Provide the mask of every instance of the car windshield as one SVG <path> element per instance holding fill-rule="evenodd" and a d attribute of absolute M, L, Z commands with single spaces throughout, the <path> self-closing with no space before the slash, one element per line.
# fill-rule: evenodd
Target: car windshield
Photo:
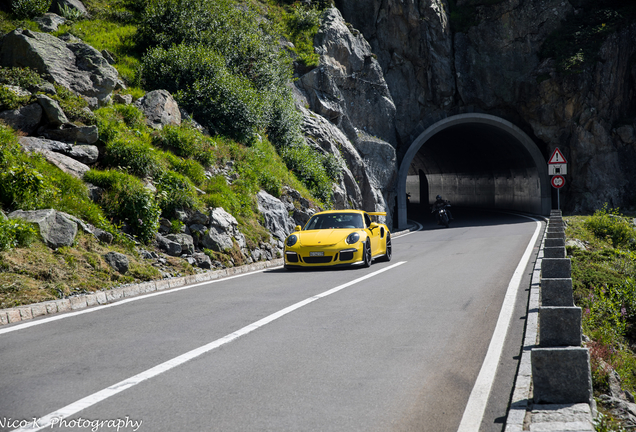
<path fill-rule="evenodd" d="M 312 217 L 303 230 L 312 230 L 338 228 L 345 229 L 364 229 L 362 215 L 357 213 L 330 213 L 326 214 L 319 214 Z"/>

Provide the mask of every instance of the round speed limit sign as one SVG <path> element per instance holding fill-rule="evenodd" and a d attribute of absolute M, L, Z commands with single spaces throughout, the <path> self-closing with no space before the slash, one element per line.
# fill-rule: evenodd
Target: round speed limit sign
<path fill-rule="evenodd" d="M 552 177 L 551 183 L 554 188 L 558 189 L 564 186 L 565 184 L 565 179 L 563 176 L 559 175 L 556 175 Z"/>

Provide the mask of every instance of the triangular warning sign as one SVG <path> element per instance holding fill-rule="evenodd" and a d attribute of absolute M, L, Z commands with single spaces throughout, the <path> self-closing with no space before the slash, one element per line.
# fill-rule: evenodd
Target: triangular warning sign
<path fill-rule="evenodd" d="M 567 162 L 563 155 L 560 151 L 559 148 L 555 148 L 554 152 L 553 153 L 548 162 L 548 164 L 566 164 Z"/>

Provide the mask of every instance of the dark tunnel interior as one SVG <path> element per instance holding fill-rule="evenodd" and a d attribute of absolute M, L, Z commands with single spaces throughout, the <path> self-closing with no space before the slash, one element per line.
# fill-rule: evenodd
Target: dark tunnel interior
<path fill-rule="evenodd" d="M 427 209 L 438 194 L 457 206 L 505 209 L 537 214 L 544 214 L 549 207 L 550 190 L 546 186 L 546 163 L 544 157 L 531 139 L 517 128 L 504 120 L 489 117 L 485 119 L 477 118 L 472 120 L 468 117 L 459 122 L 450 122 L 422 137 L 412 144 L 420 148 L 410 149 L 412 156 L 407 153 L 402 164 L 409 163 L 405 181 L 405 191 L 410 201 L 408 207 L 410 211 Z M 404 165 L 401 170 L 407 170 Z"/>

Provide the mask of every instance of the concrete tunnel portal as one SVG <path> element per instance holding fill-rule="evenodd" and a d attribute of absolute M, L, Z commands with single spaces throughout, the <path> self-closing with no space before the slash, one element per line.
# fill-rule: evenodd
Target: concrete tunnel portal
<path fill-rule="evenodd" d="M 531 138 L 515 125 L 501 118 L 485 114 L 461 114 L 446 118 L 430 126 L 414 140 L 405 154 L 398 172 L 397 199 L 397 215 L 398 229 L 406 229 L 408 216 L 407 191 L 419 201 L 422 209 L 428 209 L 428 204 L 433 202 L 438 194 L 449 200 L 455 206 L 504 209 L 543 215 L 549 214 L 551 206 L 551 193 L 546 159 Z"/>

